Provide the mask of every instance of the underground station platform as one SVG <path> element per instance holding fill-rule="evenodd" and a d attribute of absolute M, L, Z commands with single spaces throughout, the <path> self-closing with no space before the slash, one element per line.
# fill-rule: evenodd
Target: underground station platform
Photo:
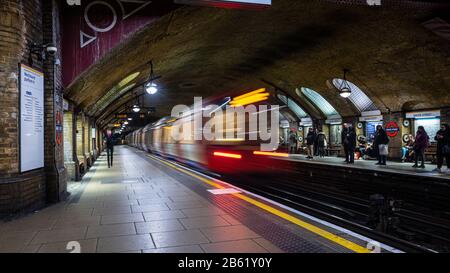
<path fill-rule="evenodd" d="M 68 253 L 67 245 L 74 241 L 79 242 L 83 253 L 255 253 L 355 253 L 368 253 L 367 244 L 374 244 L 374 240 L 294 210 L 275 202 L 178 165 L 129 147 L 120 147 L 117 152 L 114 167 L 108 168 L 105 156 L 101 156 L 79 185 L 70 185 L 72 195 L 67 201 L 0 226 L 0 252 L 23 252 L 34 253 L 57 252 Z M 397 253 L 402 251 L 387 245 L 380 245 L 380 251 Z"/>
<path fill-rule="evenodd" d="M 129 146 L 116 146 L 113 164 L 109 169 L 105 152 L 101 155 L 81 182 L 71 182 L 68 187 L 71 194 L 66 201 L 35 212 L 0 224 L 0 253 L 71 253 L 74 242 L 82 253 L 369 253 L 375 250 L 379 253 L 404 253 L 406 249 L 401 249 L 300 211 L 266 197 L 256 194 L 180 164 Z M 432 251 L 428 249 L 417 247 L 414 251 Z"/>

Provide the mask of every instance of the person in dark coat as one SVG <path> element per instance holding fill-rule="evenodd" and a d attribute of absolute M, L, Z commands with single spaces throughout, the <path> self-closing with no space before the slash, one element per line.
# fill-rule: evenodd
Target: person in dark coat
<path fill-rule="evenodd" d="M 314 129 L 314 140 L 315 138 L 314 145 L 314 155 L 317 156 L 319 155 L 318 147 L 319 149 L 318 141 L 318 137 L 319 131 L 316 127 L 316 129 Z"/>
<path fill-rule="evenodd" d="M 346 161 L 346 162 L 350 164 L 354 164 L 355 151 L 356 147 L 356 133 L 355 129 L 351 124 L 348 128 L 347 133 L 345 136 L 345 142 L 347 146 L 348 151 L 346 155 L 347 156 Z"/>
<path fill-rule="evenodd" d="M 307 158 L 310 159 L 314 158 L 313 157 L 314 151 L 314 145 L 316 137 L 315 133 L 314 132 L 313 128 L 310 128 L 306 138 L 307 150 L 308 154 Z"/>
<path fill-rule="evenodd" d="M 425 159 L 424 152 L 425 154 L 425 150 L 429 145 L 429 137 L 425 130 L 423 126 L 419 126 L 417 131 L 414 145 L 415 159 L 415 163 L 412 167 L 425 168 L 425 164 L 424 163 Z M 419 167 L 418 163 L 420 159 L 421 160 L 421 164 Z"/>
<path fill-rule="evenodd" d="M 343 127 L 341 134 L 342 145 L 343 145 L 345 156 L 346 159 L 345 162 L 348 163 L 349 156 L 349 152 L 348 145 L 346 137 L 348 133 L 348 125 L 346 124 L 344 124 Z"/>
<path fill-rule="evenodd" d="M 318 153 L 318 154 L 320 157 L 324 157 L 325 155 L 325 148 L 327 145 L 327 139 L 323 131 L 321 129 L 318 134 L 316 140 L 317 138 Z"/>
<path fill-rule="evenodd" d="M 378 165 L 386 165 L 387 157 L 387 155 L 380 153 L 380 145 L 388 145 L 389 141 L 389 139 L 386 132 L 381 125 L 378 125 L 377 128 L 373 144 L 373 148 L 378 159 L 378 163 L 375 164 Z"/>
<path fill-rule="evenodd" d="M 108 168 L 109 168 L 113 167 L 113 163 L 114 145 L 114 141 L 112 137 L 112 134 L 109 130 L 106 134 L 106 146 L 107 154 Z"/>
<path fill-rule="evenodd" d="M 437 168 L 433 171 L 442 172 L 441 168 L 442 168 L 444 160 L 445 157 L 445 159 L 447 167 L 447 172 L 450 172 L 450 150 L 449 152 L 450 144 L 450 128 L 448 124 L 442 124 L 440 129 L 437 133 L 435 137 L 435 139 L 437 142 L 436 159 L 437 157 Z"/>

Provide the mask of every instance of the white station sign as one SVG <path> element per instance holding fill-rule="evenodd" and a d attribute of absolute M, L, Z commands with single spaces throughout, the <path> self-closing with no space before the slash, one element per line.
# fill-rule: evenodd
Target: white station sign
<path fill-rule="evenodd" d="M 434 111 L 430 111 L 412 112 L 406 113 L 406 118 L 414 119 L 427 118 L 431 118 L 440 117 L 440 110 L 436 110 Z"/>
<path fill-rule="evenodd" d="M 44 74 L 22 64 L 20 66 L 20 171 L 24 172 L 44 167 Z"/>

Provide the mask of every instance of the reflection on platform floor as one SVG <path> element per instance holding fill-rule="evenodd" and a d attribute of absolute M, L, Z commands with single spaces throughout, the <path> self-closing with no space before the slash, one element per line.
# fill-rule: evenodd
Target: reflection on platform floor
<path fill-rule="evenodd" d="M 145 153 L 129 147 L 117 147 L 114 168 L 108 169 L 105 156 L 103 154 L 81 183 L 70 183 L 71 196 L 67 201 L 47 208 L 31 215 L 0 224 L 0 252 L 71 252 L 68 242 L 80 243 L 82 253 L 98 252 L 131 253 L 207 253 L 211 252 L 230 253 L 327 252 L 352 252 L 350 249 L 329 239 L 337 238 L 364 251 L 365 241 L 317 222 L 307 230 L 307 219 L 295 219 L 299 222 L 303 222 L 303 227 L 281 218 L 275 213 L 269 213 L 271 209 L 265 210 L 232 195 L 214 195 L 207 190 L 212 187 L 176 170 L 170 170 L 150 157 Z M 280 214 L 280 208 L 274 210 Z"/>

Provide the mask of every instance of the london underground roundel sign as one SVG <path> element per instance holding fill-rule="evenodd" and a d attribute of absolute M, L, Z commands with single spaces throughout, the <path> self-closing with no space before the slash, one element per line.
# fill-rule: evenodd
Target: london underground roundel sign
<path fill-rule="evenodd" d="M 398 135 L 399 131 L 399 126 L 393 120 L 386 125 L 386 132 L 389 137 L 394 137 Z"/>

